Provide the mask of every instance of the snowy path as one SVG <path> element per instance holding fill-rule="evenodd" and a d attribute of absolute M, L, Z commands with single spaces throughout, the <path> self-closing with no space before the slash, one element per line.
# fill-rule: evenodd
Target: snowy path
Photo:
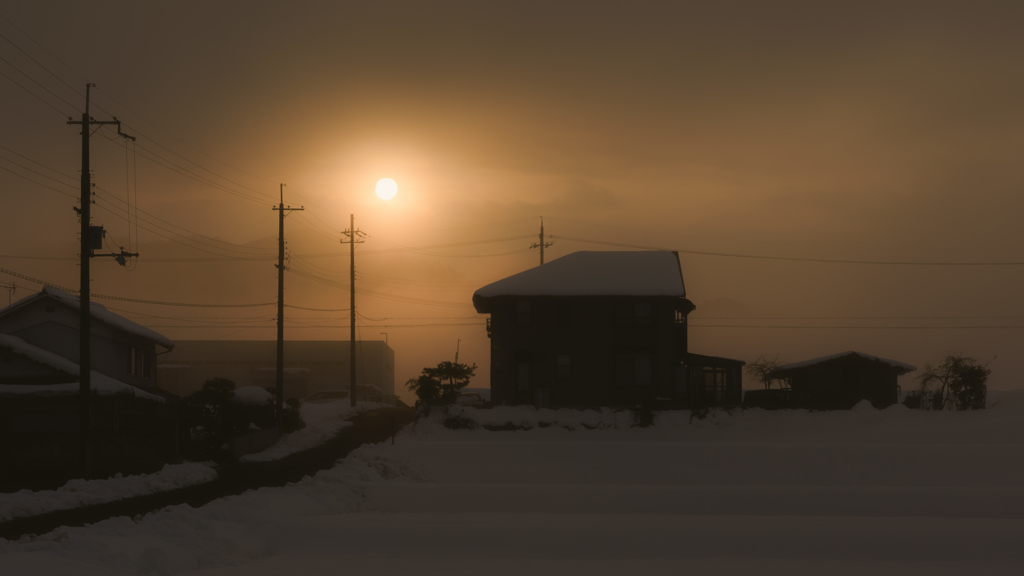
<path fill-rule="evenodd" d="M 692 423 L 683 415 L 665 415 L 653 429 L 568 430 L 544 427 L 525 432 L 450 431 L 429 420 L 400 435 L 397 444 L 364 445 L 331 469 L 284 488 L 266 488 L 215 501 L 201 508 L 173 507 L 139 520 L 113 519 L 85 528 L 62 529 L 35 540 L 0 544 L 0 561 L 10 574 L 61 574 L 186 573 L 220 575 L 375 573 L 380 574 L 677 574 L 687 571 L 698 574 L 1024 574 L 1024 410 L 1002 409 L 970 414 L 908 414 L 899 410 L 857 414 L 744 413 Z"/>

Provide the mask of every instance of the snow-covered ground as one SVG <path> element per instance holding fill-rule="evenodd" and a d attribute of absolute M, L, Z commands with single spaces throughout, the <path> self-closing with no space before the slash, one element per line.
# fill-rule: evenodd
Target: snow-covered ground
<path fill-rule="evenodd" d="M 295 432 L 283 435 L 275 444 L 260 452 L 242 456 L 239 460 L 243 462 L 263 462 L 279 460 L 290 455 L 313 448 L 331 439 L 342 429 L 353 424 L 347 420 L 353 416 L 375 408 L 384 407 L 380 403 L 358 402 L 355 408 L 351 407 L 347 399 L 325 403 L 306 403 L 301 406 L 301 414 L 306 427 Z"/>
<path fill-rule="evenodd" d="M 99 574 L 192 572 L 205 575 L 317 574 L 635 574 L 1024 574 L 1024 391 L 1002 396 L 989 410 L 969 413 L 921 413 L 898 408 L 825 413 L 748 411 L 691 420 L 688 413 L 662 413 L 651 428 L 630 428 L 626 414 L 553 413 L 517 408 L 500 413 L 463 410 L 465 419 L 548 423 L 528 431 L 448 430 L 437 412 L 390 443 L 362 447 L 331 469 L 287 487 L 260 489 L 194 509 L 179 505 L 139 519 L 117 518 L 84 528 L 63 528 L 40 538 L 0 543 L 0 564 L 8 574 Z M 595 429 L 573 423 L 598 418 Z"/>
<path fill-rule="evenodd" d="M 158 473 L 124 476 L 119 475 L 107 479 L 85 480 L 72 480 L 56 490 L 33 491 L 29 490 L 0 494 L 0 522 L 22 517 L 104 503 L 122 499 L 168 491 L 212 481 L 217 477 L 216 471 L 208 465 L 199 463 L 165 465 Z"/>

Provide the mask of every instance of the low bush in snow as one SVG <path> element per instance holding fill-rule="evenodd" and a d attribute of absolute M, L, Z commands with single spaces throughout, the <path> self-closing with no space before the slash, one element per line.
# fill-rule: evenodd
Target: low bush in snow
<path fill-rule="evenodd" d="M 299 410 L 299 402 L 293 398 L 289 400 L 279 419 L 275 413 L 273 397 L 263 389 L 251 390 L 247 388 L 236 390 L 235 383 L 222 377 L 206 381 L 202 389 L 191 394 L 184 399 L 187 416 L 190 422 L 192 433 L 191 458 L 203 460 L 226 461 L 230 456 L 230 441 L 238 435 L 279 425 L 281 433 L 291 432 L 304 427 Z"/>

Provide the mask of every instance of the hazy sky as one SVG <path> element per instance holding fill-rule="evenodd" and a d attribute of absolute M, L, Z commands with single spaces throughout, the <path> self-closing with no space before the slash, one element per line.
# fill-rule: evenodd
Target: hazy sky
<path fill-rule="evenodd" d="M 197 262 L 184 259 L 273 256 L 277 221 L 270 207 L 284 181 L 287 202 L 308 209 L 286 221 L 292 265 L 287 301 L 312 307 L 347 308 L 347 291 L 308 277 L 346 284 L 348 260 L 338 240 L 351 212 L 370 237 L 357 260 L 361 286 L 376 293 L 359 296 L 363 339 L 387 338 L 396 351 L 398 383 L 454 353 L 481 366 L 479 384 L 487 384 L 488 340 L 469 302 L 474 288 L 537 264 L 537 252 L 527 250 L 542 214 L 555 242 L 548 259 L 583 249 L 617 249 L 570 238 L 703 252 L 819 259 L 918 262 L 1023 262 L 1024 169 L 1024 5 L 1016 2 L 709 2 L 705 3 L 351 2 L 9 2 L 1 8 L 0 32 L 79 92 L 87 79 L 99 85 L 93 116 L 118 115 L 137 136 L 138 265 L 132 272 L 103 261 L 94 266 L 94 291 L 138 298 L 194 302 L 271 302 L 276 296 L 275 268 L 268 260 Z M 814 263 L 683 254 L 687 292 L 697 306 L 690 339 L 692 351 L 750 360 L 763 351 L 794 360 L 851 349 L 920 364 L 957 350 L 990 360 L 996 387 L 1019 387 L 1024 308 L 1019 299 L 1024 267 L 941 267 Z M 74 195 L 75 181 L 32 164 L 18 153 L 74 178 L 79 167 L 79 136 L 63 117 L 81 112 L 81 97 L 6 41 L 0 40 L 0 70 L 51 105 L 0 76 L 0 166 Z M 74 200 L 0 169 L 0 266 L 69 287 L 77 283 Z M 108 303 L 174 338 L 272 338 L 272 306 L 231 311 Z M 125 148 L 97 133 L 93 140 L 95 181 L 102 189 L 94 219 L 127 249 Z M 348 339 L 346 314 L 292 310 L 289 339 Z M 374 183 L 385 176 L 399 182 L 399 196 L 386 203 L 373 194 Z M 447 245 L 510 237 L 514 240 L 403 251 L 399 247 Z M 69 260 L 31 260 L 11 256 L 63 257 Z"/>

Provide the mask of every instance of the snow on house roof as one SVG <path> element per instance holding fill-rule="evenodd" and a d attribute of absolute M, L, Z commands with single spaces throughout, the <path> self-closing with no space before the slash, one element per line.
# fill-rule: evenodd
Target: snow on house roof
<path fill-rule="evenodd" d="M 80 369 L 79 364 L 51 352 L 32 345 L 17 337 L 6 334 L 0 334 L 0 347 L 8 348 L 15 354 L 71 375 L 77 375 Z M 137 397 L 165 403 L 165 399 L 100 373 L 93 370 L 91 374 L 90 389 L 99 395 L 130 394 Z M 79 382 L 45 385 L 41 384 L 0 384 L 0 395 L 49 395 L 79 394 Z"/>
<path fill-rule="evenodd" d="M 906 372 L 916 371 L 917 367 L 906 363 L 874 356 L 854 351 L 849 351 L 840 353 L 788 364 L 779 367 L 778 370 L 789 370 L 807 367 L 850 355 L 855 355 L 869 360 L 878 361 Z"/>
<path fill-rule="evenodd" d="M 101 304 L 90 300 L 90 310 L 92 318 L 118 329 L 155 342 L 164 348 L 173 349 L 175 343 L 165 336 L 153 330 L 132 321 L 108 310 Z M 76 310 L 80 310 L 80 302 L 76 296 L 52 287 L 46 286 L 39 292 L 21 299 L 4 309 L 0 310 L 0 315 L 4 315 L 20 307 L 38 299 L 49 296 Z"/>
<path fill-rule="evenodd" d="M 499 296 L 670 296 L 685 297 L 685 289 L 677 254 L 669 251 L 579 251 L 490 284 L 476 291 L 474 298 L 489 298 Z"/>

